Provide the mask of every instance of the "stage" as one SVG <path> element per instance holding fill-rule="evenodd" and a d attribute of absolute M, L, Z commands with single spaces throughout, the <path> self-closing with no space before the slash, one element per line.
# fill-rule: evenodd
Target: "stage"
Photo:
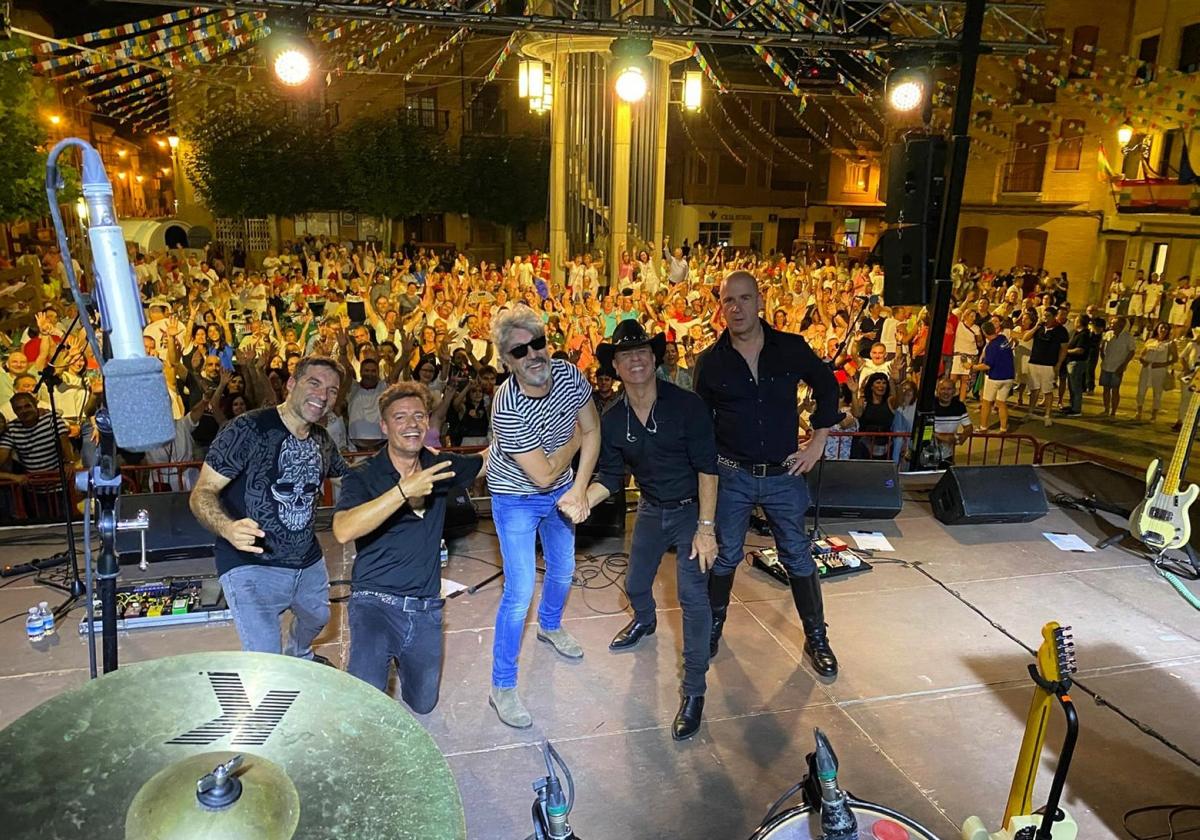
<path fill-rule="evenodd" d="M 772 801 L 801 777 L 816 725 L 829 734 L 841 762 L 841 781 L 854 795 L 903 811 L 944 838 L 956 838 L 963 819 L 976 813 L 997 830 L 1030 700 L 1029 655 L 1016 640 L 1035 648 L 1046 620 L 1073 626 L 1080 669 L 1075 692 L 1082 728 L 1064 802 L 1086 840 L 1122 837 L 1121 818 L 1128 809 L 1171 803 L 1200 804 L 1200 767 L 1117 713 L 1140 722 L 1195 760 L 1200 756 L 1200 615 L 1143 560 L 1119 547 L 1087 554 L 1060 552 L 1042 536 L 1043 531 L 1076 533 L 1092 544 L 1115 531 L 1114 520 L 1051 506 L 1050 515 L 1032 524 L 944 527 L 932 517 L 928 501 L 929 476 L 905 478 L 903 511 L 891 521 L 826 520 L 826 533 L 844 537 L 849 529 L 882 531 L 897 550 L 871 558 L 874 570 L 825 583 L 826 612 L 841 671 L 835 683 L 820 682 L 801 659 L 802 634 L 787 588 L 756 569 L 740 567 L 721 649 L 710 669 L 704 725 L 691 742 L 673 743 L 669 728 L 678 704 L 680 615 L 674 596 L 674 562 L 664 561 L 657 584 L 659 631 L 630 652 L 610 654 L 606 644 L 630 618 L 622 590 L 601 574 L 571 593 L 564 624 L 586 650 L 579 663 L 559 658 L 528 629 L 522 654 L 521 691 L 535 724 L 524 732 L 503 726 L 487 704 L 494 616 L 501 582 L 450 600 L 445 614 L 446 662 L 440 703 L 421 719 L 449 761 L 465 804 L 469 837 L 490 840 L 523 838 L 530 833 L 531 783 L 545 772 L 536 745 L 544 736 L 554 743 L 574 773 L 578 798 L 571 824 L 583 839 L 749 838 Z M 47 651 L 28 645 L 19 619 L 0 626 L 0 727 L 54 694 L 87 681 L 87 654 L 74 613 Z M 186 652 L 238 648 L 232 624 L 127 631 L 120 635 L 120 659 L 131 662 Z M 446 577 L 470 585 L 493 574 L 500 555 L 486 518 L 475 533 L 454 543 Z M 1039 468 L 1049 496 L 1083 480 L 1117 496 L 1123 480 L 1097 469 L 1056 466 Z M 58 595 L 25 580 L 0 588 L 2 617 Z M 348 642 L 344 604 L 336 604 L 317 651 L 344 665 Z M 1035 801 L 1044 802 L 1062 735 L 1062 715 L 1055 712 Z M 10 537 L 35 533 L 10 530 L 0 555 L 3 565 L 48 555 L 59 545 L 10 545 Z M 348 578 L 352 560 L 324 531 L 331 579 Z M 176 561 L 122 574 L 155 577 L 210 569 L 193 561 Z M 578 570 L 599 569 L 601 562 L 583 558 L 624 549 L 611 539 L 582 547 Z M 1167 832 L 1165 813 L 1132 822 L 1141 835 Z M 1200 814 L 1177 819 L 1176 830 L 1200 827 Z M 770 542 L 752 534 L 748 545 Z"/>

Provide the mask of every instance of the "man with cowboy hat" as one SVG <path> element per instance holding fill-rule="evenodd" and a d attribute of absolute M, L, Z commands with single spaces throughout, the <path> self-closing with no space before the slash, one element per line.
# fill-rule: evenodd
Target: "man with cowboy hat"
<path fill-rule="evenodd" d="M 711 414 L 698 395 L 657 377 L 656 372 L 663 360 L 666 342 L 662 333 L 650 338 L 638 320 L 626 319 L 617 324 L 610 343 L 599 344 L 596 352 L 602 369 L 611 366 L 623 383 L 622 398 L 601 417 L 601 452 L 587 498 L 592 508 L 623 487 L 626 467 L 631 467 L 641 493 L 626 579 L 626 591 L 635 613 L 633 620 L 612 639 L 610 650 L 628 649 L 656 631 L 656 607 L 651 588 L 663 555 L 670 546 L 676 546 L 678 598 L 683 611 L 684 651 L 683 699 L 671 731 L 676 740 L 688 739 L 698 730 L 702 717 L 711 628 L 711 613 L 707 591 L 707 573 L 717 555 L 715 520 L 717 492 L 717 455 Z"/>

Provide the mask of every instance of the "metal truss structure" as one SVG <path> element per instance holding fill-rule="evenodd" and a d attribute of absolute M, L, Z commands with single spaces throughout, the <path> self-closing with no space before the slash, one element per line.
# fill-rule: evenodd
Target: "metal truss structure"
<path fill-rule="evenodd" d="M 334 20 L 354 20 L 434 27 L 466 27 L 475 32 L 521 32 L 618 37 L 633 34 L 665 41 L 690 42 L 707 45 L 770 46 L 800 49 L 889 52 L 899 49 L 955 49 L 960 45 L 966 0 L 731 0 L 734 16 L 721 20 L 693 4 L 685 22 L 631 15 L 640 2 L 627 2 L 611 17 L 579 17 L 571 3 L 555 0 L 547 4 L 550 12 L 522 15 L 479 11 L 479 4 L 402 5 L 390 0 L 207 0 L 133 0 L 144 5 L 282 13 Z M 982 52 L 1018 54 L 1049 45 L 1043 22 L 1041 2 L 989 2 L 986 6 Z"/>

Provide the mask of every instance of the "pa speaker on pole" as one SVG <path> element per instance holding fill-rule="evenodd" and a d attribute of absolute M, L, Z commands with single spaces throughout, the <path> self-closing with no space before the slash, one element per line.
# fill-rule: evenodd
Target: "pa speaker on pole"
<path fill-rule="evenodd" d="M 891 148 L 889 160 L 884 219 L 892 226 L 880 237 L 873 252 L 875 259 L 883 265 L 885 279 L 884 300 L 892 305 L 923 305 L 927 303 L 940 226 L 946 183 L 946 144 L 943 138 L 918 135 L 908 137 Z"/>

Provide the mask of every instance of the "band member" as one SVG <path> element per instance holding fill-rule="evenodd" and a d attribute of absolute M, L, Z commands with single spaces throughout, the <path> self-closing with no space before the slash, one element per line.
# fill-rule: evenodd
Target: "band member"
<path fill-rule="evenodd" d="M 815 355 L 802 337 L 775 330 L 759 317 L 764 302 L 752 274 L 735 270 L 721 282 L 719 302 L 727 327 L 715 343 L 696 361 L 695 390 L 713 411 L 720 478 L 716 520 L 719 552 L 708 583 L 713 616 L 710 652 L 715 656 L 726 617 L 735 571 L 743 556 L 743 545 L 752 506 L 761 505 L 770 525 L 781 560 L 788 572 L 792 595 L 806 638 L 804 650 L 818 674 L 831 677 L 837 674 L 837 661 L 828 641 L 819 579 L 804 526 L 809 496 L 804 476 L 821 458 L 829 430 L 838 420 L 838 385 L 831 370 Z M 809 385 L 816 407 L 811 417 L 812 436 L 798 446 L 799 424 L 796 388 L 801 381 Z"/>
<path fill-rule="evenodd" d="M 564 360 L 550 360 L 542 320 L 533 310 L 523 307 L 500 314 L 493 323 L 494 344 L 512 376 L 497 388 L 493 401 L 488 473 L 493 515 L 503 559 L 504 588 L 496 620 L 490 702 L 503 723 L 518 728 L 530 727 L 533 720 L 517 694 L 518 658 L 535 576 L 535 542 L 540 536 L 545 569 L 536 636 L 567 658 L 580 659 L 584 651 L 560 625 L 574 570 L 574 525 L 588 516 L 587 489 L 599 452 L 599 419 L 587 381 L 577 367 Z M 577 450 L 581 458 L 574 473 L 570 465 Z"/>
<path fill-rule="evenodd" d="M 404 382 L 388 387 L 378 398 L 380 425 L 387 441 L 385 448 L 344 477 L 332 528 L 338 542 L 357 541 L 349 605 L 350 648 L 347 672 L 386 692 L 391 662 L 396 662 L 402 697 L 415 713 L 431 712 L 438 700 L 443 656 L 440 546 L 449 492 L 469 485 L 484 467 L 484 457 L 437 453 L 423 446 L 433 408 L 429 390 L 420 383 Z"/>
<path fill-rule="evenodd" d="M 294 616 L 283 653 L 330 664 L 313 652 L 311 644 L 329 620 L 328 574 L 314 530 L 315 507 L 325 478 L 343 476 L 348 469 L 327 431 L 318 423 L 337 400 L 343 374 L 339 364 L 329 357 L 310 356 L 301 360 L 288 381 L 288 395 L 283 404 L 247 412 L 227 423 L 211 445 L 190 500 L 190 507 L 199 522 L 215 535 L 215 556 L 220 582 L 244 650 L 281 653 L 281 614 L 290 608 Z"/>
<path fill-rule="evenodd" d="M 627 464 L 637 480 L 641 496 L 631 546 L 625 590 L 634 609 L 634 619 L 613 638 L 610 650 L 632 648 L 640 639 L 656 631 L 656 606 L 651 587 L 667 547 L 676 546 L 678 598 L 682 608 L 684 661 L 683 698 L 671 731 L 676 741 L 690 738 L 698 729 L 702 718 L 712 616 L 707 593 L 707 574 L 717 554 L 714 517 L 717 501 L 717 464 L 711 416 L 702 400 L 695 394 L 656 376 L 656 369 L 662 364 L 666 343 L 662 333 L 651 338 L 634 318 L 618 323 L 610 343 L 599 345 L 596 353 L 602 367 L 613 366 L 623 384 L 622 399 L 602 416 L 598 479 L 589 487 L 588 502 L 592 507 L 623 488 Z"/>

